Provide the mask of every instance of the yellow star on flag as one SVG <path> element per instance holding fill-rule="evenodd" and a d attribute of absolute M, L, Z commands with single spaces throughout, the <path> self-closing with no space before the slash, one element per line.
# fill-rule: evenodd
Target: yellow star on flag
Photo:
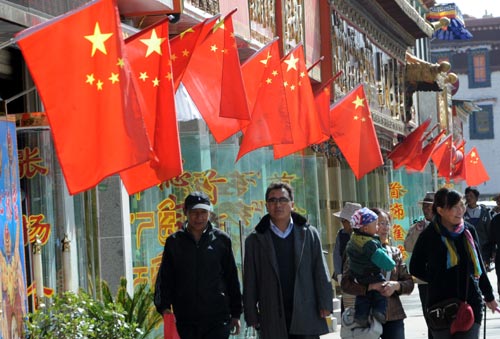
<path fill-rule="evenodd" d="M 147 49 L 145 57 L 147 57 L 153 53 L 154 52 L 159 53 L 157 54 L 162 55 L 161 44 L 167 39 L 165 38 L 160 38 L 157 36 L 156 29 L 153 29 L 151 33 L 151 37 L 148 39 L 140 39 L 141 42 L 145 44 L 148 48 Z"/>
<path fill-rule="evenodd" d="M 95 74 L 90 74 L 86 76 L 88 77 L 87 78 L 86 83 L 89 83 L 91 85 L 93 84 L 95 80 L 94 75 Z"/>
<path fill-rule="evenodd" d="M 268 51 L 267 55 L 265 59 L 260 60 L 261 63 L 267 66 L 268 62 L 271 57 L 271 55 L 269 51 Z"/>
<path fill-rule="evenodd" d="M 358 96 L 356 96 L 356 101 L 355 99 L 352 103 L 355 105 L 355 109 L 357 109 L 359 107 L 364 107 L 364 100 L 366 99 L 363 99 Z"/>
<path fill-rule="evenodd" d="M 297 63 L 299 60 L 299 59 L 294 57 L 293 53 L 291 53 L 290 58 L 284 61 L 288 66 L 287 68 L 287 72 L 293 69 L 297 70 Z"/>
<path fill-rule="evenodd" d="M 103 54 L 107 55 L 107 53 L 105 45 L 105 41 L 109 39 L 113 34 L 114 33 L 104 33 L 106 34 L 101 33 L 100 27 L 98 22 L 96 22 L 93 35 L 88 35 L 83 37 L 88 40 L 92 43 L 92 52 L 91 56 L 93 57 L 95 54 L 96 50 L 100 50 Z"/>
<path fill-rule="evenodd" d="M 112 72 L 110 77 L 108 78 L 112 83 L 113 84 L 119 81 L 119 77 L 118 73 L 114 73 Z"/>

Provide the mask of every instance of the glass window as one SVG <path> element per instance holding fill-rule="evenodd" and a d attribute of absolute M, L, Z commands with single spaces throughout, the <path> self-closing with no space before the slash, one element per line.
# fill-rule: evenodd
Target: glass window
<path fill-rule="evenodd" d="M 469 119 L 470 135 L 470 139 L 493 139 L 494 137 L 493 105 L 486 105 L 480 106 L 482 111 L 473 112 Z"/>
<path fill-rule="evenodd" d="M 470 52 L 468 56 L 468 65 L 469 73 L 468 71 L 469 88 L 474 88 L 491 87 L 491 75 L 489 57 L 489 51 L 486 49 L 478 49 Z"/>

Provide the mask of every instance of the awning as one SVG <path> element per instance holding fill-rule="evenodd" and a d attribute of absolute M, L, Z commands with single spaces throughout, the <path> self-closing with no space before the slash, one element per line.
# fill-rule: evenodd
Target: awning
<path fill-rule="evenodd" d="M 426 17 L 429 22 L 436 22 L 440 19 L 444 17 L 450 18 L 450 23 L 448 27 L 444 27 L 439 29 L 434 32 L 433 37 L 442 40 L 467 40 L 473 37 L 471 33 L 466 29 L 463 17 L 461 12 L 458 6 L 454 3 L 448 3 L 435 6 L 430 8 L 428 13 L 427 13 Z"/>

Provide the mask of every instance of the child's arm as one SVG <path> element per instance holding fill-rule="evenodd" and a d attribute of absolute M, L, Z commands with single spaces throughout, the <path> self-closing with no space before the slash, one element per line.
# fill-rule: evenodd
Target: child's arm
<path fill-rule="evenodd" d="M 390 271 L 395 267 L 395 263 L 394 261 L 387 253 L 383 248 L 377 248 L 373 253 L 370 259 L 375 265 L 381 269 L 386 271 Z"/>

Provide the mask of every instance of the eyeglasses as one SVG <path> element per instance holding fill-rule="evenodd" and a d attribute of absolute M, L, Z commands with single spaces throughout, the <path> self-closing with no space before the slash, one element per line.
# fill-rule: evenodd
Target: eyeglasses
<path fill-rule="evenodd" d="M 285 197 L 276 198 L 272 197 L 274 198 L 269 198 L 267 201 L 267 203 L 272 204 L 283 204 L 287 203 L 291 201 L 290 199 Z"/>
<path fill-rule="evenodd" d="M 390 225 L 389 222 L 378 222 L 378 225 L 382 226 L 387 227 Z"/>

